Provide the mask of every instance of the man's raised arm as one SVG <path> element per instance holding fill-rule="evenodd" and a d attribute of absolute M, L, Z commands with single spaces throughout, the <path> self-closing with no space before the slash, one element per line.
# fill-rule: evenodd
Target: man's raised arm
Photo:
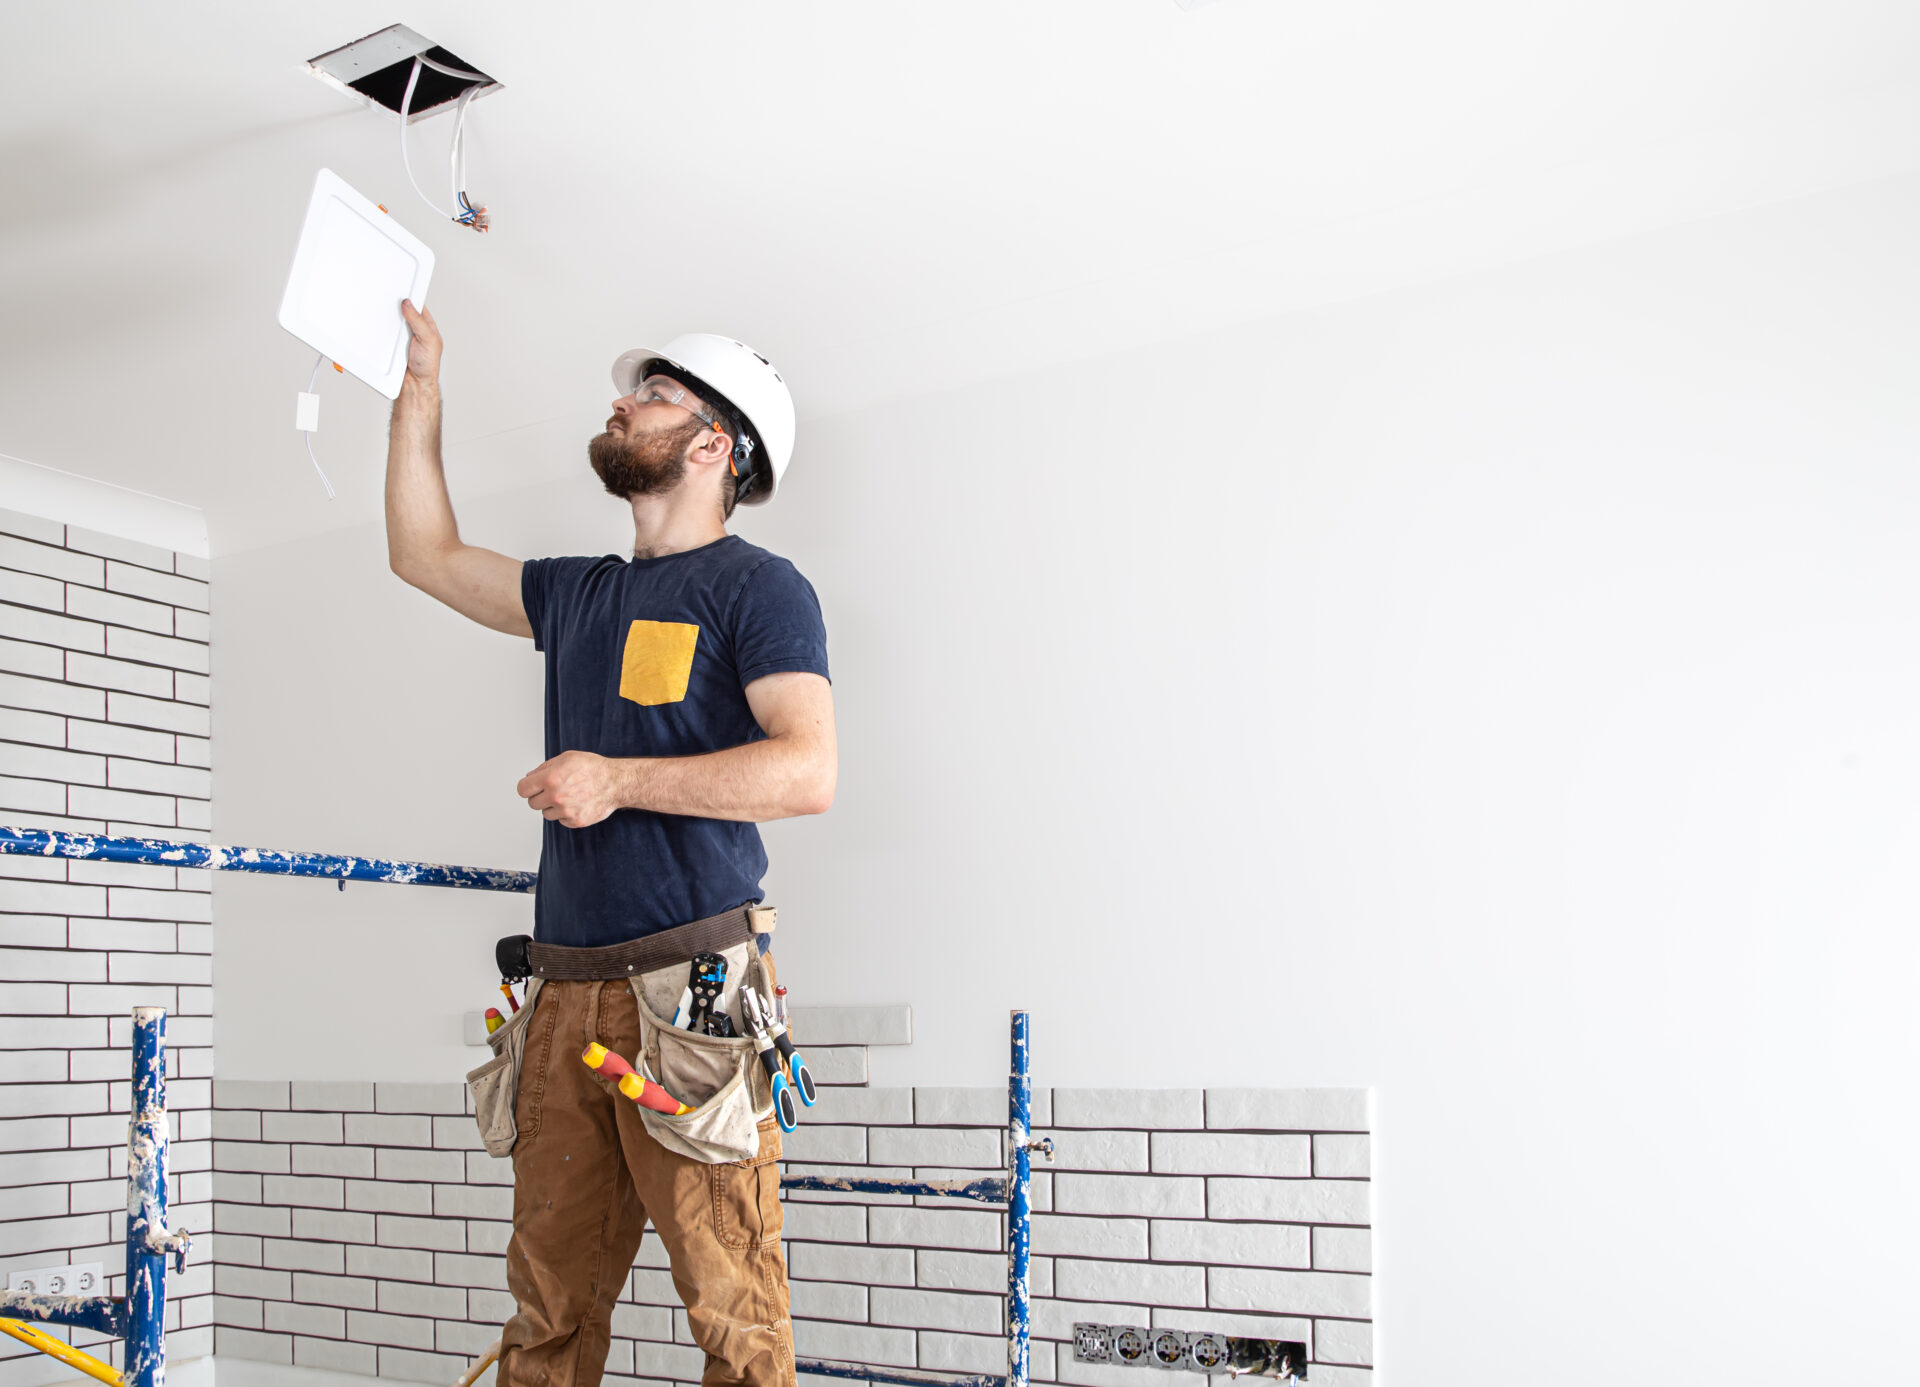
<path fill-rule="evenodd" d="M 438 379 L 442 340 L 431 315 L 403 300 L 400 308 L 412 333 L 407 372 L 392 413 L 385 497 L 390 566 L 398 577 L 480 624 L 510 635 L 533 636 L 521 598 L 521 562 L 487 549 L 462 544 L 445 482 L 441 454 L 441 401 Z"/>

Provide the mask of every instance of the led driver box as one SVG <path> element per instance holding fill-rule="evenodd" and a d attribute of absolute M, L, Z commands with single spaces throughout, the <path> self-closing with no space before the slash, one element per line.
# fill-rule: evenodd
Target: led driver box
<path fill-rule="evenodd" d="M 435 258 L 431 249 L 330 170 L 322 168 L 317 176 L 278 315 L 279 325 L 389 399 L 397 397 L 406 372 L 410 334 L 398 305 L 403 297 L 423 308 Z"/>

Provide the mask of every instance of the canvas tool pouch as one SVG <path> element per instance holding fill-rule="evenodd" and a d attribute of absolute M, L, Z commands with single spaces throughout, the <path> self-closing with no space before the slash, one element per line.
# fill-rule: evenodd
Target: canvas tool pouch
<path fill-rule="evenodd" d="M 484 1148 L 493 1157 L 509 1156 L 517 1139 L 515 1112 L 518 1076 L 524 1056 L 527 1030 L 543 980 L 535 978 L 528 981 L 524 1005 L 487 1038 L 494 1057 L 466 1075 Z"/>
<path fill-rule="evenodd" d="M 747 907 L 606 949 L 572 949 L 534 943 L 528 950 L 532 976 L 524 1008 L 489 1038 L 495 1057 L 468 1075 L 483 1143 L 491 1155 L 509 1155 L 516 1139 L 514 1109 L 527 1027 L 541 983 L 549 979 L 585 980 L 626 978 L 638 1009 L 642 1042 L 641 1059 L 663 1087 L 692 1111 L 676 1116 L 635 1107 L 650 1135 L 670 1150 L 703 1163 L 717 1164 L 751 1160 L 759 1154 L 758 1126 L 772 1111 L 771 1085 L 750 1037 L 718 1038 L 674 1028 L 670 1022 L 688 980 L 688 966 L 695 952 L 717 952 L 727 958 L 727 983 L 719 1003 L 738 1023 L 737 990 L 745 981 L 770 1000 L 776 984 L 771 959 L 761 957 L 753 935 L 773 928 L 772 907 Z"/>

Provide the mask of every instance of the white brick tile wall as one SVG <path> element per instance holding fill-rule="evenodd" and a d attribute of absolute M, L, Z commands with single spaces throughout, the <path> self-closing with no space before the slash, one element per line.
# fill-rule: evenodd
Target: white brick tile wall
<path fill-rule="evenodd" d="M 281 1341 L 314 1345 L 310 1362 L 375 1362 L 382 1373 L 419 1375 L 488 1341 L 511 1310 L 502 1258 L 511 1206 L 511 1165 L 468 1150 L 440 1086 L 259 1087 L 221 1086 L 221 1096 L 256 1098 L 264 1107 L 218 1112 L 222 1265 L 247 1278 L 222 1287 L 218 1323 L 228 1302 L 247 1351 L 274 1352 Z M 1370 1343 L 1366 1180 L 1328 1170 L 1354 1170 L 1355 1135 L 1302 1129 L 1069 1127 L 1053 1174 L 1056 1211 L 1035 1216 L 1034 1379 L 1101 1383 L 1097 1370 L 1072 1368 L 1064 1348 L 1074 1320 L 1101 1319 L 1258 1333 L 1329 1345 L 1317 1354 L 1312 1379 L 1364 1382 Z M 1004 1273 L 1003 1216 L 994 1209 L 853 1195 L 795 1198 L 787 1202 L 785 1235 L 798 1347 L 802 1355 L 956 1371 L 998 1371 Z M 788 1145 L 788 1168 L 901 1172 L 881 1158 L 998 1152 L 1001 1117 L 970 1090 L 830 1090 L 822 1104 L 848 1099 L 832 1121 L 806 1125 Z M 645 1240 L 616 1316 L 609 1380 L 693 1380 L 700 1368 L 657 1237 Z M 1324 1097 L 1256 1099 L 1239 1090 L 1221 1104 L 1209 1094 L 1173 1102 L 1191 1123 L 1217 1113 L 1283 1112 L 1291 1123 L 1328 1122 Z M 273 1119 L 337 1117 L 348 1143 L 268 1141 Z M 1166 1095 L 1101 1096 L 1101 1111 L 1146 1123 L 1166 1105 Z M 345 1313 L 345 1330 L 334 1330 L 264 1309 L 278 1302 Z M 913 1163 L 915 1174 L 979 1173 L 979 1168 Z M 1314 1133 L 1332 1137 L 1315 1174 Z M 280 1127 L 283 1132 L 332 1132 L 331 1123 Z M 284 1150 L 293 1170 L 232 1169 L 273 1164 Z M 345 1209 L 329 1202 L 337 1182 Z"/>
<path fill-rule="evenodd" d="M 1260 1133 L 1240 1134 L 1216 1133 L 1158 1132 L 1152 1133 L 1151 1168 L 1155 1173 L 1303 1177 L 1312 1174 L 1312 1138 L 1305 1135 Z"/>
<path fill-rule="evenodd" d="M 866 1286 L 885 1285 L 911 1286 L 916 1283 L 916 1255 L 923 1264 L 927 1258 L 963 1255 L 890 1248 L 870 1248 L 829 1243 L 792 1243 L 790 1228 L 787 1250 L 790 1277 L 812 1281 L 849 1282 Z M 926 1282 L 923 1277 L 919 1284 L 944 1284 Z M 1001 1277 L 1004 1283 L 1004 1264 Z"/>
<path fill-rule="evenodd" d="M 295 1337 L 293 1360 L 296 1366 L 345 1372 L 370 1377 L 377 1371 L 377 1350 L 371 1345 L 340 1341 Z"/>
<path fill-rule="evenodd" d="M 1290 1224 L 1153 1220 L 1151 1225 L 1150 1252 L 1154 1261 L 1298 1268 L 1311 1267 L 1309 1228 Z"/>
<path fill-rule="evenodd" d="M 441 1384 L 451 1380 L 466 1368 L 468 1360 L 461 1356 L 431 1353 L 385 1345 L 378 1350 L 378 1377 Z"/>
<path fill-rule="evenodd" d="M 1326 1363 L 1370 1366 L 1372 1362 L 1372 1324 L 1364 1321 L 1324 1319 L 1316 1322 L 1316 1357 Z"/>
<path fill-rule="evenodd" d="M 801 1356 L 879 1365 L 914 1366 L 916 1359 L 916 1336 L 913 1330 L 805 1320 L 796 1317 L 794 1327 L 796 1351 Z"/>
<path fill-rule="evenodd" d="M 1222 1309 L 1267 1310 L 1282 1308 L 1302 1314 L 1370 1318 L 1370 1280 L 1369 1276 L 1313 1271 L 1289 1271 L 1232 1267 L 1208 1269 L 1208 1304 Z"/>
<path fill-rule="evenodd" d="M 1370 1228 L 1318 1227 L 1312 1230 L 1312 1264 L 1315 1269 L 1338 1271 L 1371 1272 Z"/>
<path fill-rule="evenodd" d="M 1156 1215 L 1191 1218 L 1205 1217 L 1207 1210 L 1206 1181 L 1193 1177 L 1136 1176 L 1081 1173 L 1059 1173 L 1054 1180 L 1054 1210 L 1059 1213 L 1115 1215 Z"/>
<path fill-rule="evenodd" d="M 356 1144 L 426 1147 L 435 1146 L 432 1119 L 425 1115 L 409 1115 L 354 1113 L 345 1115 L 344 1124 L 345 1140 Z"/>
<path fill-rule="evenodd" d="M 1053 1091 L 1053 1126 L 1072 1128 L 1124 1128 L 1151 1131 L 1198 1128 L 1205 1125 L 1205 1091 L 1198 1089 L 1158 1090 L 1130 1089 L 1057 1089 Z"/>
<path fill-rule="evenodd" d="M 868 1144 L 872 1162 L 877 1165 L 918 1166 L 934 1165 L 985 1170 L 999 1169 L 1003 1163 L 1003 1138 L 999 1129 L 975 1129 L 889 1127 L 871 1129 Z"/>
<path fill-rule="evenodd" d="M 427 1184 L 372 1180 L 355 1180 L 347 1182 L 345 1207 L 361 1211 L 418 1215 L 434 1214 L 434 1187 Z"/>
<path fill-rule="evenodd" d="M 961 1208 L 919 1208 L 875 1207 L 868 1212 L 869 1240 L 876 1244 L 987 1250 L 1002 1247 L 1001 1216 L 992 1212 Z"/>
<path fill-rule="evenodd" d="M 1207 1269 L 1200 1266 L 1165 1266 L 1150 1262 L 1108 1262 L 1061 1258 L 1056 1261 L 1054 1271 L 1055 1294 L 1066 1300 L 1128 1300 L 1152 1305 L 1201 1306 L 1207 1304 Z"/>
<path fill-rule="evenodd" d="M 291 1169 L 298 1174 L 374 1178 L 376 1151 L 368 1147 L 293 1145 L 291 1149 Z"/>
<path fill-rule="evenodd" d="M 1036 1300 L 1032 1305 L 1031 1333 L 1033 1340 L 1071 1344 L 1072 1324 L 1078 1321 L 1117 1323 L 1148 1324 L 1149 1311 L 1146 1306 L 1104 1302 L 1079 1302 L 1056 1299 Z"/>
<path fill-rule="evenodd" d="M 414 1281 L 432 1281 L 435 1276 L 433 1253 L 422 1250 L 357 1246 L 347 1249 L 348 1270 L 352 1276 Z M 370 1304 L 358 1308 L 371 1308 Z"/>
<path fill-rule="evenodd" d="M 866 1322 L 869 1317 L 868 1287 L 843 1282 L 793 1281 L 791 1285 L 791 1314 L 800 1318 Z"/>
<path fill-rule="evenodd" d="M 1000 1253 L 971 1253 L 946 1250 L 926 1250 L 905 1255 L 913 1259 L 912 1265 L 918 1285 L 929 1288 L 1000 1293 L 1004 1291 L 1007 1277 L 1006 1258 Z"/>
<path fill-rule="evenodd" d="M 1210 1129 L 1252 1129 L 1282 1131 L 1331 1131 L 1364 1132 L 1370 1130 L 1365 1089 L 1215 1089 L 1207 1091 L 1206 1126 Z"/>
<path fill-rule="evenodd" d="M 1368 1179 L 1370 1175 L 1370 1138 L 1364 1134 L 1324 1134 L 1313 1137 L 1313 1174 L 1320 1177 Z"/>
<path fill-rule="evenodd" d="M 0 1165 L 0 1272 L 58 1256 L 107 1263 L 110 1293 L 122 1294 L 125 1150 L 131 1007 L 153 1003 L 169 1006 L 169 1100 L 177 1126 L 172 1162 L 176 1222 L 203 1234 L 195 1267 L 173 1283 L 179 1325 L 208 1327 L 216 1318 L 206 1227 L 213 1221 L 211 1154 L 210 900 L 201 874 L 124 864 L 7 858 L 0 865 L 0 1021 L 0 1150 L 19 1153 Z M 203 562 L 0 510 L 0 822 L 21 826 L 99 832 L 206 820 L 211 791 L 209 744 L 200 739 L 185 758 L 170 723 L 184 723 L 203 740 L 211 729 L 208 699 L 186 704 L 177 696 L 176 668 L 209 669 L 204 619 L 209 603 Z M 175 1362 L 209 1351 L 212 1330 L 195 1328 L 171 1339 Z M 250 1249 L 246 1234 L 235 1234 L 236 1271 Z M 227 1293 L 238 1308 L 251 1298 Z"/>
<path fill-rule="evenodd" d="M 343 1249 L 339 1245 L 321 1242 L 295 1241 L 289 1238 L 263 1235 L 261 1239 L 262 1265 L 271 1268 L 325 1272 L 338 1275 L 344 1271 Z"/>
<path fill-rule="evenodd" d="M 1004 1374 L 1007 1367 L 1006 1340 L 998 1335 L 967 1335 L 927 1331 L 918 1334 L 918 1365 L 920 1369 L 982 1374 Z"/>
<path fill-rule="evenodd" d="M 375 1111 L 383 1113 L 445 1115 L 465 1114 L 465 1085 L 450 1083 L 380 1083 L 375 1085 Z"/>
<path fill-rule="evenodd" d="M 214 1344 L 216 1355 L 286 1365 L 292 1364 L 292 1342 L 289 1336 L 264 1334 L 238 1327 L 221 1324 L 216 1326 Z"/>
<path fill-rule="evenodd" d="M 270 1112 L 261 1115 L 261 1139 L 271 1142 L 304 1143 L 341 1143 L 344 1139 L 344 1117 L 341 1113 Z"/>
<path fill-rule="evenodd" d="M 783 1137 L 783 1154 L 788 1160 L 813 1163 L 864 1165 L 867 1161 L 867 1128 L 863 1126 L 824 1126 L 808 1122 Z M 0 951 L 0 959 L 4 959 L 6 951 Z"/>
<path fill-rule="evenodd" d="M 1058 1130 L 1050 1134 L 1055 1146 L 1055 1156 L 1047 1169 L 1059 1171 L 1145 1172 L 1149 1170 L 1149 1133 L 1136 1131 Z"/>
<path fill-rule="evenodd" d="M 871 1291 L 871 1319 L 876 1324 L 990 1334 L 1002 1329 L 1003 1309 L 999 1296 L 931 1290 L 878 1287 Z"/>
<path fill-rule="evenodd" d="M 1140 1259 L 1148 1256 L 1148 1222 L 1142 1219 L 1066 1217 L 1036 1213 L 1032 1217 L 1032 1245 L 1034 1253 L 1127 1259 Z"/>
<path fill-rule="evenodd" d="M 1266 1180 L 1225 1177 L 1206 1181 L 1208 1208 L 1214 1218 L 1280 1220 L 1304 1223 L 1369 1224 L 1370 1181 Z"/>

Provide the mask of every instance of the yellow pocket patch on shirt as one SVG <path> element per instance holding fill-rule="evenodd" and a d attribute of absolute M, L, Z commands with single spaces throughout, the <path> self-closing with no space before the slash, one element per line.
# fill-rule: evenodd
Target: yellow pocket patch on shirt
<path fill-rule="evenodd" d="M 694 624 L 633 620 L 624 648 L 619 695 L 646 707 L 684 701 L 700 628 Z"/>

